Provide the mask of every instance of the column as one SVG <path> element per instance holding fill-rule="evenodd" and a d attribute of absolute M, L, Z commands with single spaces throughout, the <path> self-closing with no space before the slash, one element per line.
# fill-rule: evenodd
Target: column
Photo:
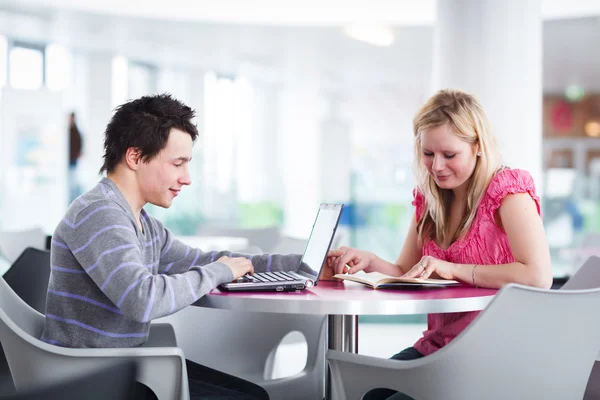
<path fill-rule="evenodd" d="M 346 95 L 340 90 L 329 90 L 324 96 L 328 104 L 327 112 L 320 122 L 319 143 L 319 169 L 318 173 L 320 185 L 320 200 L 329 203 L 344 203 L 346 207 L 344 215 L 341 219 L 336 232 L 336 237 L 332 245 L 336 247 L 343 245 L 348 246 L 352 244 L 351 218 L 349 216 L 352 212 L 352 191 L 351 182 L 353 147 L 350 122 L 343 116 L 342 106 L 346 99 Z"/>
<path fill-rule="evenodd" d="M 513 168 L 522 168 L 531 172 L 540 193 L 542 181 L 542 27 L 541 0 L 439 0 L 437 6 L 437 19 L 434 36 L 433 92 L 443 88 L 462 89 L 475 95 L 479 98 L 490 119 L 492 127 L 500 145 L 505 164 Z"/>
<path fill-rule="evenodd" d="M 86 100 L 84 104 L 77 105 L 81 112 L 81 118 L 83 142 L 83 151 L 78 168 L 78 175 L 84 192 L 92 188 L 100 179 L 98 172 L 103 163 L 104 145 L 104 133 L 107 125 L 112 115 L 112 82 L 113 78 L 112 67 L 112 53 L 89 53 L 76 67 L 76 76 L 79 85 L 85 89 L 80 97 L 81 101 Z"/>
<path fill-rule="evenodd" d="M 247 121 L 247 128 L 238 138 L 236 159 L 237 163 L 237 193 L 239 202 L 245 204 L 254 204 L 278 201 L 281 185 L 277 165 L 277 121 L 276 112 L 277 106 L 276 102 L 277 90 L 273 85 L 260 79 L 250 77 L 251 89 L 250 115 Z"/>
<path fill-rule="evenodd" d="M 313 224 L 320 199 L 318 168 L 318 136 L 320 128 L 320 114 L 319 77 L 315 62 L 316 56 L 314 47 L 302 41 L 301 37 L 289 36 L 284 59 L 283 87 L 281 91 L 279 121 L 278 154 L 278 168 L 283 184 L 283 203 L 284 221 L 283 232 L 288 235 L 299 237 L 307 237 Z"/>

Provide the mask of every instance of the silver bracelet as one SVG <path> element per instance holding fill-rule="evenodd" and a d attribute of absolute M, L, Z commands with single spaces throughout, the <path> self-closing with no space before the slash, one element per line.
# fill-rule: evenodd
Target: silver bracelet
<path fill-rule="evenodd" d="M 475 288 L 478 288 L 477 284 L 476 286 L 475 277 L 475 271 L 476 267 L 480 264 L 474 264 L 472 271 L 472 283 Z"/>

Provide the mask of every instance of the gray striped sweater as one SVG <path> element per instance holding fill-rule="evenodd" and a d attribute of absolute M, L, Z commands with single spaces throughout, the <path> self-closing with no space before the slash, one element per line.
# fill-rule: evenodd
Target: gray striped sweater
<path fill-rule="evenodd" d="M 139 346 L 147 340 L 151 320 L 171 314 L 191 304 L 220 284 L 233 280 L 232 272 L 225 264 L 214 261 L 223 255 L 244 256 L 227 252 L 205 252 L 190 247 L 177 240 L 161 223 L 142 210 L 141 219 L 143 230 L 139 228 L 131 208 L 115 184 L 105 177 L 91 190 L 74 201 L 53 234 L 51 249 L 51 273 L 48 290 L 44 330 L 41 339 L 49 343 L 69 347 L 126 347 Z M 300 255 L 259 255 L 251 258 L 255 271 L 296 270 L 300 261 Z"/>

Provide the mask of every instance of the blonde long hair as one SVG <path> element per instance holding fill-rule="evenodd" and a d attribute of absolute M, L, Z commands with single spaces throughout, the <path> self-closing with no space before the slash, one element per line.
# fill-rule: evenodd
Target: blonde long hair
<path fill-rule="evenodd" d="M 420 246 L 428 239 L 436 239 L 444 243 L 448 238 L 452 242 L 466 233 L 470 227 L 476 215 L 479 204 L 486 191 L 490 181 L 501 164 L 500 153 L 494 137 L 491 132 L 488 119 L 481 105 L 475 97 L 467 93 L 457 90 L 441 90 L 428 100 L 415 116 L 413 123 L 415 139 L 415 173 L 419 189 L 425 197 L 426 207 L 417 224 L 417 229 Z M 475 168 L 468 182 L 465 212 L 456 232 L 450 232 L 449 219 L 451 202 L 453 198 L 452 190 L 439 188 L 424 165 L 421 144 L 421 139 L 424 131 L 447 123 L 457 137 L 474 146 L 478 146 L 482 156 L 477 157 Z"/>

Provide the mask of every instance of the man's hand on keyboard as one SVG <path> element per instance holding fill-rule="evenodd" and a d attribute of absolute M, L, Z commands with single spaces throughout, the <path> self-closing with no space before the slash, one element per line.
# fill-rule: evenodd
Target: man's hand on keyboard
<path fill-rule="evenodd" d="M 250 260 L 246 258 L 240 257 L 231 258 L 226 256 L 223 256 L 216 261 L 221 262 L 230 268 L 233 274 L 235 280 L 247 274 L 253 274 L 254 270 L 253 266 Z"/>

